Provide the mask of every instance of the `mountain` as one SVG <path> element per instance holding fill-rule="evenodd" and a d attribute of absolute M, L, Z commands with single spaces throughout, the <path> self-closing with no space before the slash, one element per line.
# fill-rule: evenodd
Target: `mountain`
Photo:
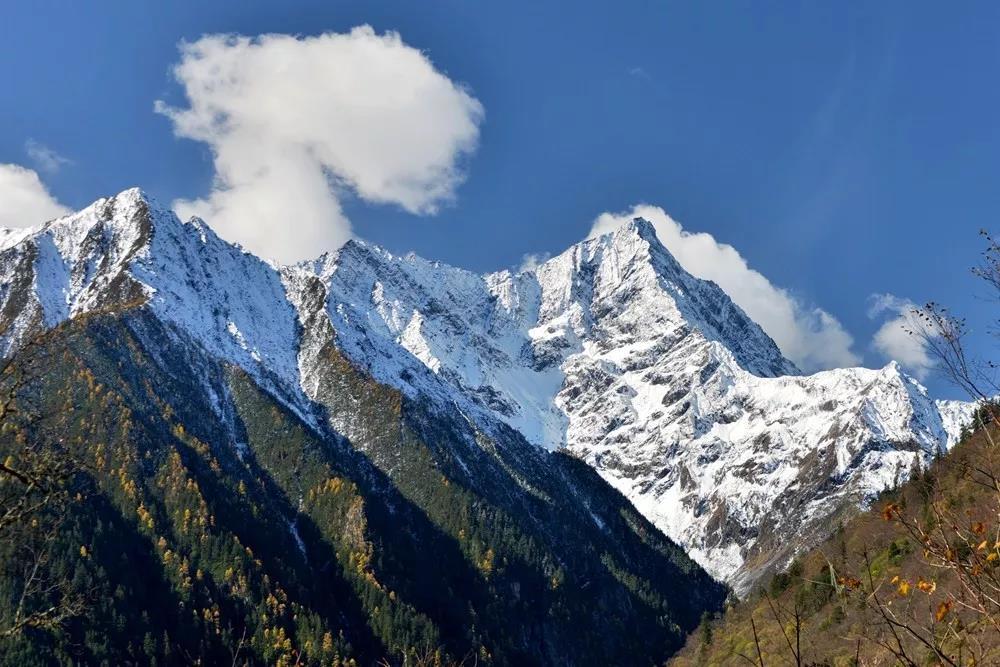
<path fill-rule="evenodd" d="M 434 395 L 460 406 L 475 421 L 501 420 L 542 448 L 565 448 L 584 459 L 714 576 L 728 580 L 740 593 L 824 535 L 834 519 L 851 514 L 886 487 L 895 485 L 951 445 L 971 406 L 958 402 L 937 403 L 893 362 L 881 370 L 839 369 L 803 377 L 772 341 L 717 285 L 690 276 L 658 241 L 649 222 L 638 220 L 609 235 L 581 243 L 530 271 L 481 276 L 411 256 L 401 258 L 356 240 L 322 259 L 285 270 L 292 300 L 300 304 L 305 283 L 327 295 L 313 298 L 312 316 L 299 306 L 302 321 L 330 320 L 332 336 L 348 356 L 381 380 L 411 395 Z M 309 393 L 308 345 L 303 375 Z"/>
<path fill-rule="evenodd" d="M 448 319 L 444 310 L 473 295 L 459 291 L 474 281 L 470 275 L 411 259 L 412 271 L 393 271 L 385 253 L 356 242 L 312 264 L 275 267 L 221 240 L 200 221 L 183 222 L 134 189 L 35 229 L 6 232 L 0 240 L 0 343 L 8 362 L 0 376 L 2 498 L 23 498 L 30 520 L 0 526 L 0 664 L 332 664 L 524 664 L 662 664 L 706 611 L 720 610 L 727 592 L 596 473 L 569 451 L 548 451 L 529 442 L 479 396 L 461 397 L 455 385 L 386 337 L 394 303 L 364 294 L 363 275 L 389 287 L 442 276 L 454 292 L 425 314 L 461 329 L 460 314 Z"/>
<path fill-rule="evenodd" d="M 313 427 L 330 426 L 350 437 L 356 425 L 350 417 L 317 417 L 310 406 L 330 404 L 340 390 L 325 377 L 331 346 L 351 364 L 410 399 L 450 407 L 491 438 L 512 431 L 545 450 L 565 450 L 589 464 L 703 567 L 741 593 L 825 535 L 833 525 L 949 448 L 971 407 L 966 403 L 933 401 L 922 386 L 891 363 L 883 369 L 839 369 L 803 376 L 765 333 L 716 284 L 689 275 L 658 240 L 651 225 L 640 218 L 612 233 L 576 245 L 528 272 L 479 275 L 413 256 L 399 257 L 358 240 L 334 252 L 294 266 L 273 266 L 219 239 L 199 220 L 183 223 L 133 190 L 37 231 L 9 233 L 3 241 L 0 347 L 13 350 L 28 334 L 69 318 L 117 304 L 142 301 L 158 318 L 183 331 L 214 356 L 240 367 Z"/>

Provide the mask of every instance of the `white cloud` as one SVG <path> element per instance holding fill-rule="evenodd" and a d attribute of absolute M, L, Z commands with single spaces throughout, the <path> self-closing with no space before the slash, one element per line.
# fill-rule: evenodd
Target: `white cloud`
<path fill-rule="evenodd" d="M 44 172 L 49 173 L 55 173 L 65 165 L 72 164 L 72 161 L 54 150 L 32 139 L 28 139 L 25 143 L 25 150 L 28 156 L 35 165 L 37 167 Z"/>
<path fill-rule="evenodd" d="M 873 347 L 887 358 L 894 360 L 919 379 L 924 379 L 933 368 L 934 362 L 928 353 L 926 336 L 929 332 L 923 320 L 915 314 L 916 305 L 911 301 L 897 297 L 891 294 L 875 294 L 870 297 L 869 317 L 874 319 L 888 315 L 889 319 L 885 321 L 874 335 L 872 343 Z"/>
<path fill-rule="evenodd" d="M 550 258 L 551 254 L 547 252 L 543 253 L 528 253 L 523 255 L 520 263 L 516 270 L 519 273 L 527 271 L 533 271 Z"/>
<path fill-rule="evenodd" d="M 784 289 L 775 286 L 759 272 L 749 267 L 746 261 L 733 246 L 716 241 L 709 233 L 689 233 L 660 207 L 640 203 L 624 213 L 604 213 L 594 221 L 589 237 L 601 235 L 637 217 L 642 217 L 652 223 L 660 240 L 688 272 L 700 278 L 714 281 L 775 341 L 784 355 L 805 371 L 859 365 L 860 359 L 851 349 L 854 340 L 833 316 L 819 308 L 804 303 Z"/>
<path fill-rule="evenodd" d="M 11 228 L 29 227 L 69 213 L 69 209 L 61 205 L 47 190 L 35 171 L 15 164 L 0 164 L 0 227 Z"/>
<path fill-rule="evenodd" d="M 347 190 L 370 202 L 395 204 L 414 214 L 432 214 L 451 199 L 464 176 L 463 160 L 476 149 L 484 109 L 478 100 L 439 71 L 423 53 L 405 44 L 397 33 L 376 34 L 370 26 L 360 26 L 346 34 L 328 33 L 313 37 L 211 35 L 181 46 L 181 61 L 173 71 L 186 93 L 190 107 L 178 110 L 158 101 L 155 109 L 172 120 L 176 135 L 208 143 L 212 151 L 216 173 L 212 192 L 204 199 L 175 201 L 174 206 L 183 218 L 193 214 L 203 218 L 225 237 L 242 243 L 250 250 L 285 261 L 314 256 L 347 240 L 351 230 L 340 203 Z"/>

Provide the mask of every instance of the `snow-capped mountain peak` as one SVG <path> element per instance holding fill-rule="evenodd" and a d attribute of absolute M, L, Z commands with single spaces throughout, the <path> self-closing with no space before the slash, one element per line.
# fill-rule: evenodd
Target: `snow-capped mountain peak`
<path fill-rule="evenodd" d="M 627 310 L 636 316 L 644 309 L 655 320 L 636 321 L 635 338 L 650 338 L 650 332 L 641 329 L 650 326 L 697 330 L 708 339 L 718 341 L 730 350 L 742 366 L 755 374 L 768 376 L 799 373 L 794 365 L 782 356 L 775 343 L 713 282 L 696 278 L 687 272 L 659 240 L 651 223 L 640 217 L 608 234 L 585 241 L 543 264 L 534 272 L 543 288 L 544 299 L 540 319 L 544 321 L 567 307 L 565 300 L 575 294 L 581 305 L 588 307 L 594 317 L 628 317 Z"/>
<path fill-rule="evenodd" d="M 289 379 L 296 378 L 296 322 L 277 271 L 264 261 L 221 239 L 199 219 L 185 223 L 136 187 L 109 198 L 101 199 L 81 211 L 26 231 L 19 242 L 0 251 L 0 267 L 4 288 L 0 318 L 0 346 L 6 354 L 34 332 L 83 313 L 146 305 L 162 317 L 181 328 L 210 350 L 250 368 Z"/>

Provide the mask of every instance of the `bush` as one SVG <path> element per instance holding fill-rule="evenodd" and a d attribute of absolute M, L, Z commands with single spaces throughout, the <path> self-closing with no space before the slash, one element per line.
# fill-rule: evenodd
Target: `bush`
<path fill-rule="evenodd" d="M 791 582 L 791 576 L 786 572 L 775 574 L 770 583 L 769 592 L 772 597 L 776 597 L 786 590 L 787 590 Z"/>

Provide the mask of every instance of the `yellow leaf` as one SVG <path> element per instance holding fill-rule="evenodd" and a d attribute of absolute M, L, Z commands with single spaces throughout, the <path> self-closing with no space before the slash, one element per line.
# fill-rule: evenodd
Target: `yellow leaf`
<path fill-rule="evenodd" d="M 978 545 L 977 550 L 980 551 L 984 551 L 987 547 L 987 541 L 984 540 Z"/>
<path fill-rule="evenodd" d="M 911 585 L 907 580 L 904 580 L 899 583 L 898 587 L 898 591 L 899 595 L 904 597 L 908 596 L 910 591 Z"/>
<path fill-rule="evenodd" d="M 950 611 L 952 607 L 952 601 L 946 601 L 941 603 L 940 603 L 935 614 L 936 620 L 940 622 Z"/>

